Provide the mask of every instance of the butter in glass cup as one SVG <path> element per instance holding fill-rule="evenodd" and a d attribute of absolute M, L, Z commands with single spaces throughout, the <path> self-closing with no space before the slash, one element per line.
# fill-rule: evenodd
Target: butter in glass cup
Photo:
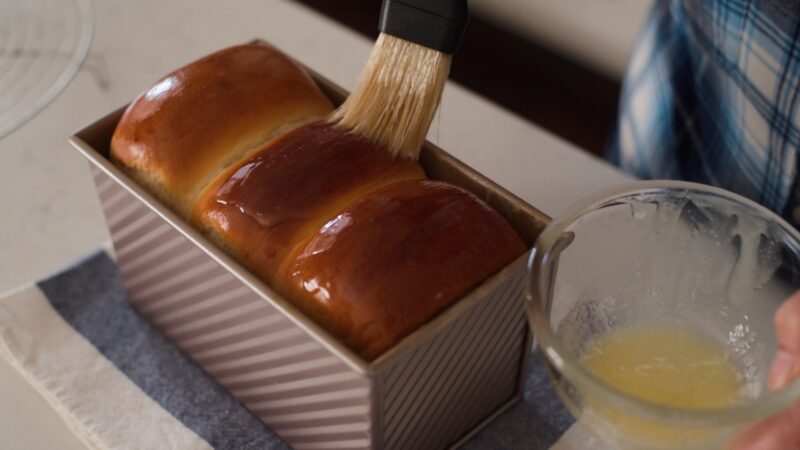
<path fill-rule="evenodd" d="M 800 399 L 800 381 L 774 392 L 767 387 L 767 376 L 777 344 L 772 316 L 783 301 L 800 287 L 800 234 L 779 217 L 752 201 L 720 189 L 679 181 L 653 181 L 636 183 L 593 196 L 552 221 L 538 238 L 529 262 L 527 309 L 539 350 L 547 364 L 556 391 L 575 417 L 608 444 L 623 449 L 720 448 L 737 430 L 780 411 Z"/>

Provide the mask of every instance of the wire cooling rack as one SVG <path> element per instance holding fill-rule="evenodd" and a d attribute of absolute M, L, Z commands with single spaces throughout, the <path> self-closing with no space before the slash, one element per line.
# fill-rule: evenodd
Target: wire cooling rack
<path fill-rule="evenodd" d="M 91 41 L 93 24 L 90 0 L 0 0 L 0 139 L 31 118 L 61 92 L 78 70 L 87 53 Z"/>

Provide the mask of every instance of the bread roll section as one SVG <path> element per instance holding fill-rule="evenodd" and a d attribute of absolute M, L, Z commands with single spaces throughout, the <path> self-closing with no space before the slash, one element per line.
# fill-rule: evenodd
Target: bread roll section
<path fill-rule="evenodd" d="M 183 215 L 187 214 L 201 189 L 226 167 L 271 138 L 293 126 L 325 115 L 333 111 L 333 105 L 303 69 L 282 53 L 264 44 L 253 44 L 233 47 L 209 55 L 169 74 L 137 98 L 125 112 L 112 138 L 111 157 L 135 180 L 146 187 L 169 206 Z"/>
<path fill-rule="evenodd" d="M 322 227 L 287 259 L 275 283 L 278 290 L 296 302 L 303 310 L 367 360 L 377 357 L 490 275 L 526 251 L 524 244 L 507 222 L 486 204 L 465 190 L 442 182 L 426 180 L 396 183 L 368 195 L 350 205 Z"/>
<path fill-rule="evenodd" d="M 383 147 L 326 120 L 333 106 L 304 70 L 280 52 L 266 45 L 254 44 L 222 50 L 171 73 L 139 97 L 125 112 L 112 139 L 112 160 L 255 274 L 369 362 L 377 357 L 525 251 L 527 247 L 504 218 L 476 196 L 454 185 L 426 179 L 423 169 L 416 161 L 392 157 Z"/>
<path fill-rule="evenodd" d="M 395 160 L 389 154 L 365 139 L 326 122 L 320 121 L 295 129 L 229 169 L 207 189 L 196 206 L 193 216 L 196 223 L 252 271 L 268 282 L 272 282 L 274 272 L 292 248 L 315 232 L 341 209 L 353 201 L 381 187 L 398 181 L 424 178 L 424 171 L 415 161 Z"/>

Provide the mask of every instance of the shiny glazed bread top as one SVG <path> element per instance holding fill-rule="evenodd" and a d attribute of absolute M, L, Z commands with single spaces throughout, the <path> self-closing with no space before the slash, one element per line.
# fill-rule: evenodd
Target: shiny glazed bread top
<path fill-rule="evenodd" d="M 340 210 L 356 199 L 378 188 L 398 181 L 424 178 L 424 172 L 417 162 L 406 160 L 394 160 L 389 154 L 365 139 L 324 121 L 319 121 L 293 130 L 227 170 L 202 194 L 192 215 L 195 223 L 209 234 L 252 271 L 268 282 L 272 282 L 274 272 L 290 250 L 302 240 L 306 239 Z"/>
<path fill-rule="evenodd" d="M 511 226 L 495 211 L 472 194 L 458 187 L 438 181 L 418 180 L 392 184 L 360 199 L 341 211 L 288 257 L 275 280 L 276 288 L 294 301 L 306 312 L 366 359 L 371 360 L 383 353 L 491 274 L 509 263 L 525 251 L 525 246 Z"/>
<path fill-rule="evenodd" d="M 333 105 L 304 70 L 284 54 L 269 46 L 261 44 L 249 44 L 224 49 L 189 64 L 169 74 L 137 98 L 126 110 L 112 138 L 111 157 L 123 167 L 130 176 L 145 186 L 175 210 L 185 215 L 190 209 L 198 193 L 225 167 L 256 148 L 278 132 L 302 121 L 320 117 L 332 111 Z"/>

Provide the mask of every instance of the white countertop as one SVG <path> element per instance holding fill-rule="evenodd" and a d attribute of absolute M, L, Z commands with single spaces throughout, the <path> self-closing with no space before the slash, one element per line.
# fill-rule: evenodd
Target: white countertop
<path fill-rule="evenodd" d="M 87 61 L 71 84 L 38 116 L 0 141 L 0 177 L 2 181 L 0 243 L 0 293 L 45 276 L 103 245 L 109 239 L 89 174 L 87 162 L 67 144 L 67 135 L 128 101 L 162 75 L 179 66 L 213 50 L 259 37 L 267 40 L 347 88 L 352 88 L 372 45 L 358 35 L 289 0 L 239 0 L 231 3 L 212 0 L 144 0 L 133 2 L 122 0 L 94 0 L 95 33 Z M 498 107 L 451 82 L 445 92 L 440 116 L 433 122 L 430 139 L 550 215 L 558 214 L 565 206 L 592 191 L 628 180 L 627 176 L 560 139 Z M 83 447 L 49 407 L 6 363 L 0 360 L 0 448 L 39 449 L 78 449 Z"/>

